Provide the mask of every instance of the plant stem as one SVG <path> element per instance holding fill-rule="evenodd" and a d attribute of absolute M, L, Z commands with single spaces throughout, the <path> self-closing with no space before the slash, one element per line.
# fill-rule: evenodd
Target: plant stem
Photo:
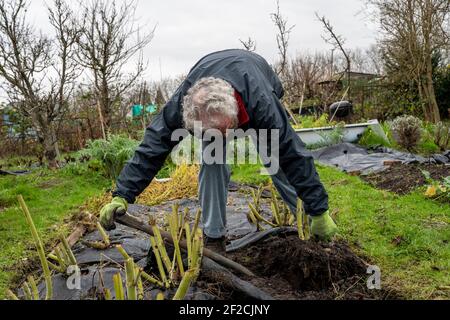
<path fill-rule="evenodd" d="M 53 296 L 53 286 L 51 276 L 51 274 L 46 257 L 42 242 L 38 234 L 30 213 L 22 196 L 19 196 L 18 199 L 23 212 L 24 213 L 31 231 L 37 249 L 44 274 L 46 286 L 46 300 L 51 300 Z"/>
<path fill-rule="evenodd" d="M 108 289 L 104 289 L 104 299 L 107 301 L 111 301 L 112 299 L 111 295 L 111 291 Z"/>
<path fill-rule="evenodd" d="M 126 251 L 125 251 L 121 245 L 117 245 L 116 248 L 123 257 L 125 261 L 129 259 L 130 259 L 130 257 Z"/>
<path fill-rule="evenodd" d="M 149 282 L 154 285 L 164 288 L 164 284 L 160 281 L 159 281 L 142 270 L 141 271 L 141 277 L 145 280 Z M 117 244 L 116 248 L 121 254 L 126 262 L 128 260 L 131 258 L 128 254 L 123 248 L 122 246 L 118 245 Z"/>
<path fill-rule="evenodd" d="M 145 280 L 149 282 L 154 285 L 159 286 L 157 287 L 163 288 L 165 287 L 164 283 L 161 282 L 151 276 L 147 273 L 143 271 L 141 273 L 141 277 Z"/>
<path fill-rule="evenodd" d="M 31 290 L 27 282 L 24 282 L 23 286 L 22 287 L 25 298 L 25 300 L 33 300 L 32 293 L 31 295 Z"/>
<path fill-rule="evenodd" d="M 252 204 L 249 204 L 249 207 L 252 212 L 257 219 L 275 228 L 277 227 L 277 225 L 267 220 L 259 214 L 259 213 L 256 209 Z"/>
<path fill-rule="evenodd" d="M 125 300 L 123 284 L 121 274 L 119 273 L 113 276 L 114 289 L 115 291 L 116 300 L 121 301 Z"/>
<path fill-rule="evenodd" d="M 96 226 L 102 238 L 106 248 L 108 248 L 110 245 L 110 239 L 108 235 L 105 230 L 99 222 L 97 222 Z"/>
<path fill-rule="evenodd" d="M 69 261 L 72 266 L 76 266 L 77 265 L 77 261 L 66 239 L 63 235 L 60 235 L 60 239 L 64 248 L 69 259 Z"/>
<path fill-rule="evenodd" d="M 6 289 L 6 296 L 8 296 L 10 300 L 16 300 L 16 301 L 20 300 L 12 291 L 8 289 L 7 291 Z"/>
<path fill-rule="evenodd" d="M 125 264 L 126 281 L 127 291 L 127 299 L 130 300 L 137 300 L 137 295 L 136 282 L 135 284 L 136 279 L 135 270 L 136 270 L 134 262 L 132 259 L 128 259 Z"/>
<path fill-rule="evenodd" d="M 182 280 L 174 297 L 173 300 L 178 301 L 183 300 L 186 296 L 186 295 L 197 272 L 197 270 L 188 270 L 185 274 Z"/>
<path fill-rule="evenodd" d="M 151 247 L 152 245 L 153 252 L 157 261 L 157 263 L 161 279 L 163 283 L 167 285 L 168 284 L 167 279 L 167 278 L 162 260 L 154 237 L 150 237 Z"/>
<path fill-rule="evenodd" d="M 137 288 L 138 296 L 138 300 L 143 300 L 144 298 L 144 289 L 142 280 L 141 275 L 143 270 L 136 266 L 135 269 L 136 276 L 136 280 L 135 280 Z"/>
<path fill-rule="evenodd" d="M 202 213 L 202 210 L 200 209 L 199 208 L 196 214 L 193 230 L 192 228 L 191 232 L 192 230 L 192 234 L 195 234 L 196 230 L 198 229 Z"/>
<path fill-rule="evenodd" d="M 189 223 L 185 223 L 186 242 L 187 245 L 188 265 L 191 265 L 192 253 L 192 240 L 190 228 Z"/>
<path fill-rule="evenodd" d="M 173 217 L 169 220 L 169 228 L 173 239 L 175 251 L 175 256 L 179 269 L 181 277 L 182 276 L 184 276 L 184 270 L 183 261 L 181 256 L 181 252 L 179 244 L 180 238 L 179 240 L 178 233 L 178 229 L 176 228 L 177 222 L 177 220 L 175 216 L 171 216 Z"/>
<path fill-rule="evenodd" d="M 60 270 L 64 270 L 62 272 L 66 271 L 67 268 L 66 259 L 62 252 L 60 247 L 58 245 L 55 249 L 55 252 L 60 269 Z"/>
<path fill-rule="evenodd" d="M 299 237 L 301 240 L 305 240 L 304 228 L 303 219 L 303 205 L 301 200 L 298 200 L 297 205 L 297 225 L 299 236 Z"/>
<path fill-rule="evenodd" d="M 171 272 L 172 263 L 167 253 L 165 245 L 158 227 L 156 225 L 152 226 L 157 246 L 162 258 L 162 260 L 166 268 L 167 272 Z"/>
<path fill-rule="evenodd" d="M 40 300 L 39 291 L 37 287 L 36 281 L 35 280 L 33 276 L 29 276 L 28 279 L 29 284 L 30 282 L 33 298 L 35 300 Z"/>

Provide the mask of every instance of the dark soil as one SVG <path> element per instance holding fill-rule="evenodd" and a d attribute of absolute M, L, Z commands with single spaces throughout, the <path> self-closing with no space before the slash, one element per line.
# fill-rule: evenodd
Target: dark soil
<path fill-rule="evenodd" d="M 432 178 L 436 180 L 441 180 L 449 176 L 450 176 L 450 166 L 440 165 L 434 165 L 430 164 L 422 165 L 415 164 L 411 165 L 396 164 L 382 172 L 363 177 L 363 179 L 379 189 L 391 191 L 401 195 L 407 194 L 415 190 L 420 187 L 425 186 L 427 182 L 421 170 L 430 172 Z"/>
<path fill-rule="evenodd" d="M 395 299 L 395 296 L 385 291 L 372 291 L 367 288 L 367 265 L 361 258 L 354 254 L 348 246 L 341 242 L 335 242 L 331 244 L 320 243 L 312 241 L 302 241 L 296 236 L 280 236 L 270 238 L 263 242 L 230 255 L 230 258 L 252 270 L 259 277 L 252 279 L 244 279 L 270 294 L 275 298 L 285 300 L 330 300 L 340 299 L 351 300 L 374 299 Z"/>

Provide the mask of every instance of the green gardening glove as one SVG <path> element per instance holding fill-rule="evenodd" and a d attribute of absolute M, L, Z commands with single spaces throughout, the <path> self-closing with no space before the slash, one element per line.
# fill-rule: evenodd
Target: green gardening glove
<path fill-rule="evenodd" d="M 128 202 L 124 199 L 119 197 L 115 197 L 110 204 L 106 205 L 100 212 L 100 222 L 103 227 L 108 231 L 116 229 L 115 222 L 116 217 L 125 215 L 127 211 L 128 207 Z"/>
<path fill-rule="evenodd" d="M 331 217 L 329 211 L 320 216 L 311 217 L 312 220 L 311 229 L 313 235 L 318 237 L 320 240 L 327 241 L 331 241 L 334 236 L 338 233 L 338 228 L 336 224 Z"/>

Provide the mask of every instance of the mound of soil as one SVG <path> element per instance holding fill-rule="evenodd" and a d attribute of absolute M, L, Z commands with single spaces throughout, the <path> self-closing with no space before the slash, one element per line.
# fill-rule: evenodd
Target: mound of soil
<path fill-rule="evenodd" d="M 362 177 L 363 179 L 379 189 L 386 190 L 402 195 L 408 194 L 418 188 L 426 185 L 427 183 L 425 178 L 421 170 L 430 172 L 432 178 L 436 180 L 441 180 L 449 176 L 450 176 L 450 166 L 443 165 L 421 164 L 412 164 L 408 165 L 400 164 L 395 164 L 388 169 L 382 172 Z"/>
<path fill-rule="evenodd" d="M 269 238 L 265 241 L 237 252 L 230 255 L 232 259 L 247 267 L 256 274 L 257 278 L 245 279 L 278 299 L 289 300 L 346 299 L 344 300 L 377 299 L 394 298 L 385 291 L 372 291 L 367 288 L 367 265 L 361 258 L 354 254 L 348 246 L 341 242 L 335 242 L 331 244 L 320 243 L 312 241 L 301 241 L 297 236 L 278 236 Z"/>

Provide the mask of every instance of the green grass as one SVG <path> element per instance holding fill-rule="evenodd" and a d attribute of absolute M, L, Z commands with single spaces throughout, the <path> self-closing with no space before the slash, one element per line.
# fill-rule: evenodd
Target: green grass
<path fill-rule="evenodd" d="M 362 253 L 367 256 L 382 269 L 384 280 L 392 286 L 398 288 L 409 298 L 425 299 L 432 298 L 450 298 L 448 289 L 442 288 L 450 285 L 450 205 L 438 203 L 424 198 L 421 192 L 416 192 L 406 196 L 400 196 L 373 188 L 357 177 L 351 177 L 332 168 L 319 167 L 319 172 L 330 196 L 330 207 L 339 210 L 337 217 L 342 237 L 357 248 Z"/>
<path fill-rule="evenodd" d="M 262 165 L 231 165 L 232 171 L 232 180 L 239 183 L 256 185 L 267 184 L 270 180 L 270 176 L 261 175 L 261 171 Z"/>
<path fill-rule="evenodd" d="M 23 215 L 19 208 L 17 201 L 17 196 L 22 195 L 27 203 L 39 233 L 45 243 L 56 238 L 58 232 L 69 232 L 60 228 L 64 219 L 68 218 L 84 203 L 91 197 L 102 193 L 106 187 L 110 186 L 110 182 L 96 173 L 74 174 L 67 170 L 52 172 L 45 170 L 35 172 L 26 176 L 16 177 L 12 176 L 0 177 L 0 299 L 4 298 L 4 293 L 17 273 L 15 266 L 25 258 L 30 259 L 36 256 L 31 235 Z"/>
<path fill-rule="evenodd" d="M 399 196 L 392 193 L 376 189 L 363 181 L 358 177 L 352 177 L 333 168 L 318 165 L 318 171 L 330 197 L 330 207 L 333 211 L 337 210 L 337 219 L 340 229 L 340 236 L 346 240 L 358 253 L 368 258 L 370 263 L 378 265 L 382 270 L 382 279 L 385 285 L 399 290 L 404 297 L 412 299 L 450 298 L 448 289 L 442 288 L 450 285 L 450 205 L 435 202 L 425 198 L 420 191 L 404 196 Z M 241 166 L 233 168 L 233 181 L 258 184 L 267 183 L 270 179 L 259 175 L 259 166 Z"/>

